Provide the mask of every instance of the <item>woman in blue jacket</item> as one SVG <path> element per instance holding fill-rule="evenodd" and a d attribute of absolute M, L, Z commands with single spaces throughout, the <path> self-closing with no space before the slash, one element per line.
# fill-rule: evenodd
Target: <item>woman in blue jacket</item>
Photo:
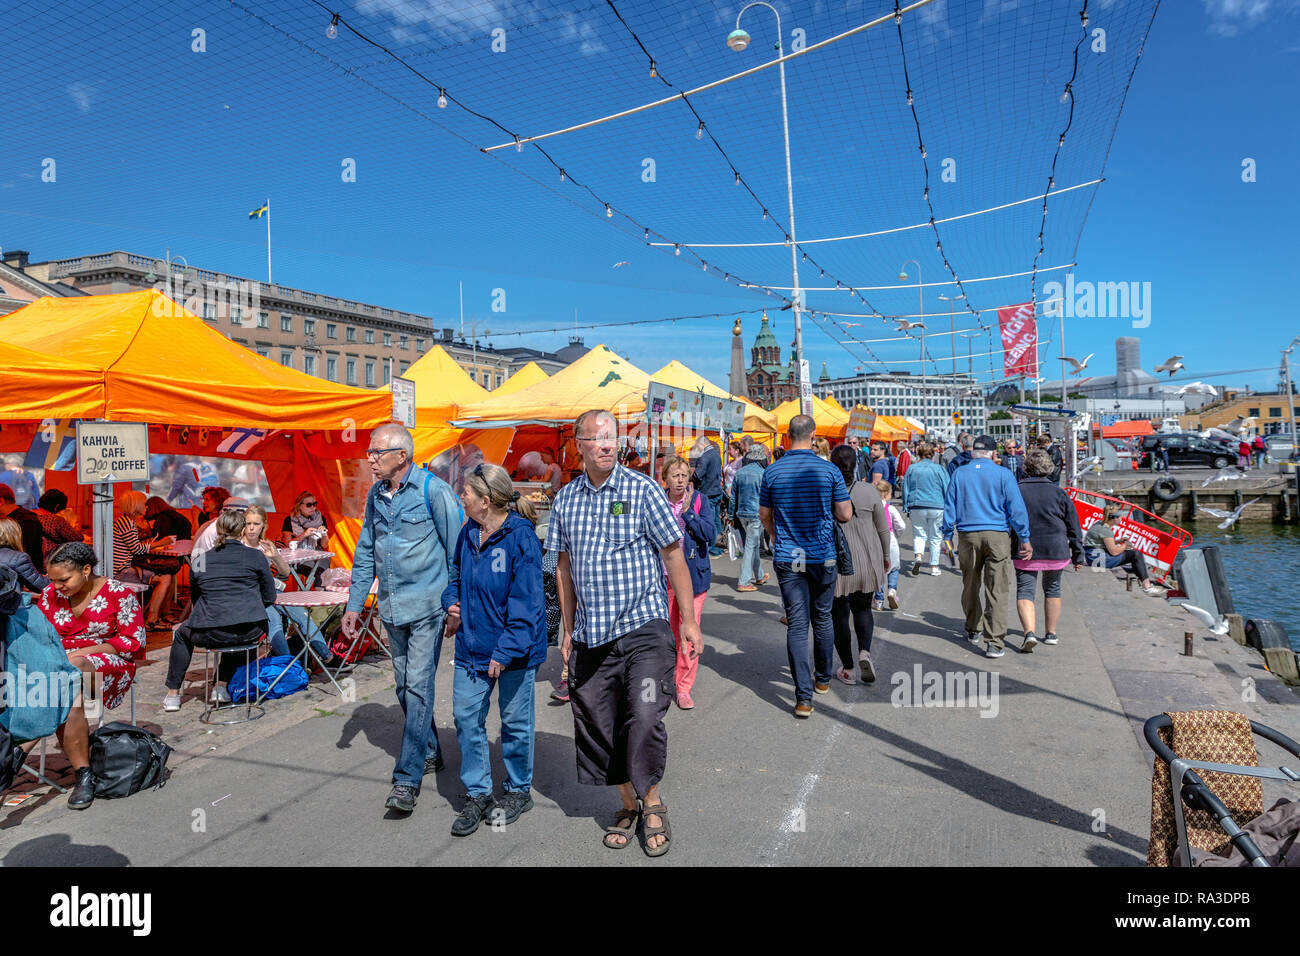
<path fill-rule="evenodd" d="M 467 791 L 467 802 L 450 829 L 453 835 L 466 836 L 478 829 L 483 819 L 508 825 L 533 806 L 531 794 L 534 754 L 534 679 L 548 649 L 540 544 L 535 531 L 535 513 L 530 502 L 515 492 L 507 470 L 484 462 L 465 477 L 461 497 L 467 519 L 457 539 L 442 605 L 447 614 L 445 634 L 456 634 L 452 707 L 461 755 L 461 779 Z M 502 798 L 494 799 L 486 726 L 492 687 L 498 685 L 503 758 L 507 775 Z"/>
<path fill-rule="evenodd" d="M 949 472 L 933 460 L 933 446 L 923 441 L 917 448 L 917 459 L 908 469 L 901 483 L 902 508 L 912 521 L 914 558 L 911 571 L 914 577 L 921 573 L 922 565 L 927 566 L 929 575 L 940 575 L 939 556 L 944 498 L 950 480 Z"/>

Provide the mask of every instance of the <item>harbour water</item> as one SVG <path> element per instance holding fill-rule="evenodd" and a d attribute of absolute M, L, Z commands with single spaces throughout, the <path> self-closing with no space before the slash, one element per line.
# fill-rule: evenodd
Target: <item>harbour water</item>
<path fill-rule="evenodd" d="M 1300 653 L 1300 550 L 1300 525 L 1256 522 L 1239 524 L 1230 531 L 1219 530 L 1217 521 L 1199 520 L 1183 525 L 1194 537 L 1193 547 L 1218 545 L 1236 612 L 1247 619 L 1260 618 L 1276 621 L 1286 629 L 1293 649 Z"/>

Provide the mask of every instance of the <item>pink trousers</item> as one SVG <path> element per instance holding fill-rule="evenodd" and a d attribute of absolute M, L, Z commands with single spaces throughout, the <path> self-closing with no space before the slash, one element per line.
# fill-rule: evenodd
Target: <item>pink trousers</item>
<path fill-rule="evenodd" d="M 691 658 L 691 644 L 682 641 L 680 631 L 682 616 L 671 584 L 666 582 L 668 599 L 670 610 L 670 624 L 675 640 L 677 655 L 677 661 L 675 669 L 675 680 L 677 695 L 690 694 L 697 675 L 699 658 Z M 696 626 L 700 625 L 703 606 L 708 592 L 694 596 L 694 613 Z"/>

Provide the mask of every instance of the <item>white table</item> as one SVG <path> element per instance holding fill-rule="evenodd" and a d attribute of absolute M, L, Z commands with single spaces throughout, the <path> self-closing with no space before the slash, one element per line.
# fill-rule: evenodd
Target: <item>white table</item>
<path fill-rule="evenodd" d="M 349 599 L 346 593 L 327 591 L 296 591 L 294 592 L 282 592 L 277 596 L 276 605 L 280 607 L 297 607 L 309 609 L 325 607 L 337 610 L 343 608 Z M 286 638 L 290 630 L 297 632 L 302 641 L 303 647 L 294 657 L 295 662 L 309 653 L 342 696 L 343 690 L 324 662 L 311 646 L 307 636 L 291 618 L 285 617 Z M 278 681 L 278 676 L 265 693 L 269 693 Z"/>
<path fill-rule="evenodd" d="M 282 559 L 289 565 L 291 573 L 300 591 L 310 591 L 314 585 L 317 574 L 320 569 L 315 563 L 324 561 L 327 567 L 330 559 L 334 556 L 334 552 L 298 548 L 298 549 L 280 548 L 279 553 Z M 310 569 L 305 580 L 297 570 L 297 566 L 311 564 Z"/>

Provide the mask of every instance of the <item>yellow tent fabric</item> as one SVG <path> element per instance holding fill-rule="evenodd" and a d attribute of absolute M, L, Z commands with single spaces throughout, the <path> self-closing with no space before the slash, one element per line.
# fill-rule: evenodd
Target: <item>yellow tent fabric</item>
<path fill-rule="evenodd" d="M 705 394 L 717 397 L 736 399 L 725 390 L 699 375 L 679 361 L 674 360 L 649 376 L 652 381 L 685 389 L 697 390 L 703 388 Z M 746 404 L 743 433 L 771 433 L 776 431 L 776 420 L 775 416 L 742 396 L 738 399 Z"/>
<path fill-rule="evenodd" d="M 873 429 L 872 440 L 890 441 L 907 441 L 922 434 L 921 430 L 917 428 L 906 418 L 902 416 L 894 416 L 878 415 Z"/>
<path fill-rule="evenodd" d="M 100 417 L 120 421 L 168 422 L 211 427 L 232 426 L 313 430 L 334 430 L 373 427 L 390 419 L 391 401 L 387 396 L 309 376 L 262 357 L 227 338 L 159 292 L 151 289 L 132 293 L 62 298 L 44 297 L 0 319 L 0 341 L 47 356 L 58 356 L 57 364 L 82 367 L 92 374 L 81 386 L 98 384 L 103 393 L 100 407 L 82 409 L 83 417 Z"/>
<path fill-rule="evenodd" d="M 644 396 L 650 380 L 649 375 L 602 344 L 594 347 L 582 357 L 543 381 L 508 395 L 494 395 L 482 401 L 461 405 L 456 425 L 487 422 L 511 423 L 534 422 L 552 424 L 572 422 L 584 411 L 595 408 L 606 409 L 623 419 L 639 417 L 644 411 Z"/>
<path fill-rule="evenodd" d="M 449 425 L 449 421 L 458 416 L 458 407 L 463 403 L 481 402 L 492 395 L 481 386 L 439 345 L 435 345 L 412 365 L 402 377 L 415 382 L 416 390 L 416 426 L 412 431 L 417 461 L 426 463 L 461 441 L 463 431 Z M 392 389 L 384 385 L 383 392 L 388 393 Z"/>
<path fill-rule="evenodd" d="M 546 380 L 550 377 L 535 361 L 531 361 L 519 369 L 490 394 L 496 396 L 514 393 Z"/>
<path fill-rule="evenodd" d="M 823 400 L 830 408 L 839 412 L 846 416 L 850 413 L 835 399 L 833 395 L 827 394 Z"/>
<path fill-rule="evenodd" d="M 813 416 L 816 426 L 815 434 L 827 438 L 844 438 L 849 416 L 842 408 L 838 410 L 814 395 L 811 400 L 813 408 Z M 787 431 L 791 419 L 800 413 L 801 406 L 799 400 L 793 399 L 775 407 L 773 413 L 777 420 L 778 430 L 782 433 Z"/>

